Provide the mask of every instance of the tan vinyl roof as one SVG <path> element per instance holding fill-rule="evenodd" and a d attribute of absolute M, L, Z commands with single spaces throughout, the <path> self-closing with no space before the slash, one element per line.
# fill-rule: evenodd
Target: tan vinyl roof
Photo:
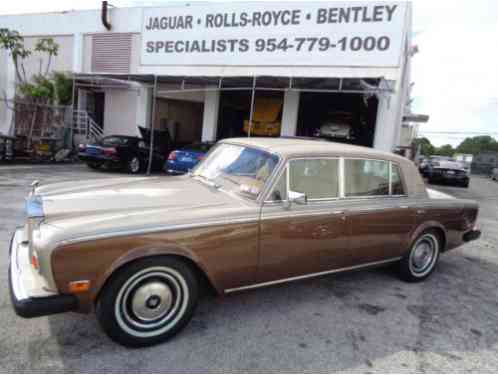
<path fill-rule="evenodd" d="M 394 162 L 400 165 L 403 170 L 403 177 L 408 196 L 413 197 L 422 197 L 426 198 L 427 194 L 424 182 L 419 173 L 417 168 L 411 160 L 395 154 L 378 150 L 371 148 L 340 143 L 315 140 L 310 139 L 286 138 L 246 137 L 248 138 L 231 138 L 223 140 L 222 142 L 255 147 L 279 154 L 285 159 L 304 156 L 327 156 L 350 157 L 385 160 Z"/>
<path fill-rule="evenodd" d="M 357 146 L 342 143 L 322 141 L 317 140 L 293 138 L 286 138 L 249 137 L 245 138 L 234 138 L 224 139 L 223 142 L 229 143 L 233 143 L 261 148 L 273 152 L 277 153 L 285 157 L 308 155 L 333 155 L 372 158 L 378 158 L 388 160 L 406 162 L 408 159 L 392 153 L 382 151 L 367 147 Z"/>

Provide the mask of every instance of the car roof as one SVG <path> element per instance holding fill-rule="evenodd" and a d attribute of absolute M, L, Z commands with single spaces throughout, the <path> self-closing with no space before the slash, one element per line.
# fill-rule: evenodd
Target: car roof
<path fill-rule="evenodd" d="M 225 139 L 220 142 L 227 143 L 231 143 L 261 148 L 268 151 L 277 153 L 286 158 L 297 156 L 322 156 L 326 155 L 358 157 L 376 159 L 382 159 L 403 162 L 409 161 L 407 159 L 395 154 L 367 147 L 353 145 L 335 142 L 326 142 L 315 140 L 284 137 L 280 138 L 252 137 L 246 138 L 231 138 Z"/>

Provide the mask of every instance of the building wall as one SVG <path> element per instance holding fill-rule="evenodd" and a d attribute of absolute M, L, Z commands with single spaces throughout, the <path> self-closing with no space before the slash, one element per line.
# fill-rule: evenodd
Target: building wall
<path fill-rule="evenodd" d="M 107 135 L 117 134 L 135 136 L 139 135 L 136 121 L 137 105 L 137 100 L 138 94 L 137 90 L 105 90 L 104 130 L 104 134 Z"/>
<path fill-rule="evenodd" d="M 109 15 L 113 33 L 133 33 L 131 49 L 130 74 L 185 75 L 220 75 L 231 76 L 244 75 L 282 75 L 296 77 L 382 77 L 387 80 L 395 81 L 395 93 L 380 96 L 374 147 L 389 151 L 399 144 L 401 129 L 401 106 L 405 99 L 410 73 L 409 58 L 406 67 L 404 57 L 399 67 L 390 68 L 372 67 L 340 67 L 318 66 L 314 67 L 286 66 L 146 66 L 140 65 L 141 32 L 143 8 L 110 8 Z M 27 43 L 33 44 L 36 36 L 52 36 L 61 46 L 61 52 L 54 65 L 54 69 L 87 73 L 91 73 L 92 49 L 92 35 L 96 33 L 109 33 L 101 23 L 100 10 L 90 10 L 40 14 L 0 16 L 0 26 L 17 30 L 26 37 Z M 108 134 L 118 131 L 123 134 L 137 134 L 137 121 L 142 124 L 149 121 L 151 102 L 150 94 L 137 99 L 137 91 L 107 90 L 104 131 Z M 206 93 L 165 94 L 161 96 L 179 98 L 204 104 L 205 109 L 204 113 L 202 135 L 203 139 L 214 139 L 216 133 L 219 93 L 214 91 Z M 296 105 L 299 101 L 299 95 L 287 95 L 287 100 L 284 104 L 284 122 L 282 126 L 286 134 L 290 134 L 295 127 L 295 111 L 289 106 Z M 0 94 L 3 88 L 12 93 L 13 79 L 11 68 L 4 64 L 0 54 Z M 8 111 L 0 103 L 0 131 L 8 131 L 11 123 Z M 407 17 L 404 34 L 408 37 L 407 46 L 411 43 L 409 37 L 411 33 L 411 7 L 408 5 Z M 29 63 L 29 72 L 37 71 L 37 59 L 35 55 Z M 171 5 L 178 6 L 178 2 Z"/>

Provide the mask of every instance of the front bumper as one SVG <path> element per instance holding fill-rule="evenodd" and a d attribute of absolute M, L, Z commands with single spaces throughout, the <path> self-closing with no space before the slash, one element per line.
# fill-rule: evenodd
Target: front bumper
<path fill-rule="evenodd" d="M 117 163 L 121 163 L 121 161 L 119 158 L 100 154 L 90 154 L 82 152 L 80 152 L 79 154 L 78 152 L 78 157 L 81 161 L 88 162 L 106 162 Z"/>
<path fill-rule="evenodd" d="M 27 243 L 23 242 L 23 229 L 17 229 L 11 240 L 10 251 L 9 279 L 10 294 L 13 306 L 17 315 L 27 318 L 42 316 L 76 310 L 78 306 L 78 302 L 76 297 L 72 295 L 63 295 L 55 293 L 47 288 L 42 278 L 32 266 L 29 257 L 29 249 Z"/>
<path fill-rule="evenodd" d="M 467 232 L 463 235 L 463 238 L 464 242 L 468 242 L 470 241 L 477 240 L 481 235 L 481 230 L 478 229 L 474 229 Z"/>

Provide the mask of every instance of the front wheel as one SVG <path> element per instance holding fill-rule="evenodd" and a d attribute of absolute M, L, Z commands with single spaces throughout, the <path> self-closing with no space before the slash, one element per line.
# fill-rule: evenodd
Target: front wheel
<path fill-rule="evenodd" d="M 96 314 L 100 324 L 105 332 L 115 341 L 125 346 L 132 347 L 150 346 L 164 341 L 178 333 L 190 320 L 194 312 L 198 297 L 198 285 L 196 277 L 191 267 L 177 258 L 165 256 L 147 258 L 133 263 L 119 271 L 106 285 L 97 302 Z"/>
<path fill-rule="evenodd" d="M 440 253 L 440 240 L 437 234 L 433 230 L 422 232 L 412 245 L 408 253 L 404 256 L 400 262 L 400 276 L 404 281 L 414 282 L 421 281 L 427 278 L 435 269 Z"/>
<path fill-rule="evenodd" d="M 138 156 L 134 156 L 128 161 L 127 166 L 127 171 L 132 174 L 136 174 L 140 172 L 142 167 L 142 164 L 140 159 Z"/>

